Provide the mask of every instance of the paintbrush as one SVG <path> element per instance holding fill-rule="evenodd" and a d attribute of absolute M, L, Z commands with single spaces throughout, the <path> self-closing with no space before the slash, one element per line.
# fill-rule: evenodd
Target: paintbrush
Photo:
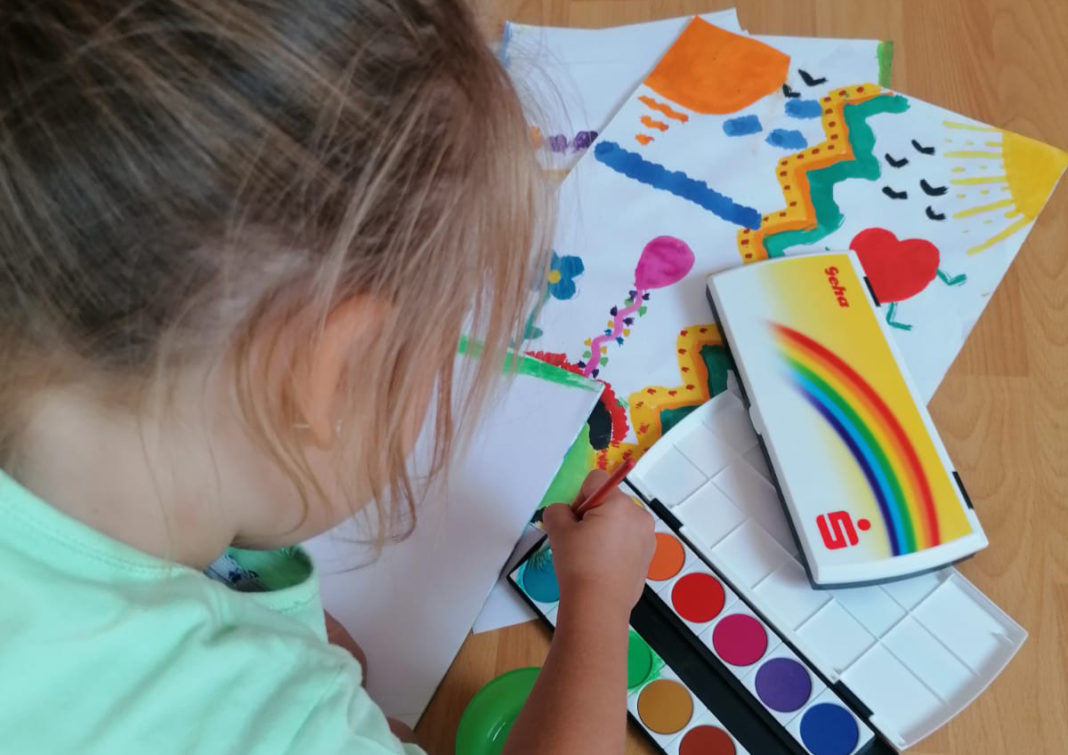
<path fill-rule="evenodd" d="M 634 459 L 627 459 L 609 478 L 604 484 L 583 500 L 574 502 L 571 507 L 576 516 L 580 518 L 584 513 L 602 504 L 610 491 L 619 484 L 635 465 Z M 541 528 L 545 507 L 537 510 L 532 518 L 531 523 Z"/>
<path fill-rule="evenodd" d="M 576 517 L 580 518 L 589 511 L 603 504 L 609 493 L 618 486 L 635 465 L 633 459 L 627 459 L 597 490 L 583 500 L 572 503 L 572 509 Z"/>

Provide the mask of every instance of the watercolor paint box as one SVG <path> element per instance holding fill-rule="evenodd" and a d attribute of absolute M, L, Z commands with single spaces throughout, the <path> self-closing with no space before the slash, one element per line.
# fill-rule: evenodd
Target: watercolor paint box
<path fill-rule="evenodd" d="M 656 595 L 647 589 L 632 613 L 629 633 L 627 671 L 627 715 L 656 748 L 671 755 L 744 755 L 748 753 L 808 753 L 806 749 L 787 746 L 756 713 L 741 702 L 738 689 L 731 689 L 722 677 L 700 660 L 674 628 L 667 624 L 653 603 Z M 509 576 L 510 582 L 549 625 L 555 629 L 559 596 L 552 567 L 551 552 L 543 539 L 523 560 Z"/>
<path fill-rule="evenodd" d="M 903 362 L 854 253 L 805 254 L 753 264 L 709 277 L 708 294 L 738 369 L 751 423 L 759 434 L 813 584 L 822 586 L 875 583 L 938 569 L 975 553 L 988 543 L 959 478 Z"/>
<path fill-rule="evenodd" d="M 889 745 L 901 751 L 935 731 L 976 698 L 998 675 L 1026 639 L 1026 632 L 952 567 L 881 585 L 816 590 L 809 581 L 743 400 L 728 390 L 690 413 L 645 454 L 625 480 L 658 519 L 658 550 L 649 585 L 676 614 L 687 609 L 673 604 L 677 586 L 691 570 L 709 568 L 753 616 L 775 632 L 790 651 Z M 669 542 L 673 536 L 685 546 L 685 558 L 679 563 L 678 546 Z M 692 622 L 688 623 L 700 639 L 705 631 Z"/>
<path fill-rule="evenodd" d="M 726 753 L 746 753 L 738 741 L 696 697 L 664 659 L 632 625 L 629 631 L 627 666 L 628 716 L 646 735 L 651 742 L 667 753 L 663 745 L 677 743 L 674 752 L 688 752 L 694 745 L 682 750 L 682 738 L 702 738 L 718 742 L 718 751 Z M 552 565 L 552 553 L 544 537 L 522 560 L 509 577 L 509 581 L 548 624 L 555 629 L 559 598 L 559 591 Z M 699 729 L 695 735 L 690 729 Z"/>
<path fill-rule="evenodd" d="M 737 595 L 694 550 L 657 519 L 658 547 L 644 594 L 632 614 L 628 655 L 628 714 L 661 752 L 683 755 L 732 755 L 736 753 L 796 753 L 800 755 L 845 755 L 893 751 L 876 741 L 871 730 L 805 661 Z M 551 626 L 556 624 L 558 595 L 549 547 L 542 541 L 514 570 L 509 580 Z"/>

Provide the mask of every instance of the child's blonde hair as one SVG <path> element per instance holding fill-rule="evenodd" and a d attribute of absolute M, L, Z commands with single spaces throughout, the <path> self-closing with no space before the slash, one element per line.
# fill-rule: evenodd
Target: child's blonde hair
<path fill-rule="evenodd" d="M 349 468 L 374 491 L 381 537 L 407 531 L 414 522 L 402 418 L 413 386 L 436 373 L 435 458 L 440 466 L 457 434 L 449 399 L 455 380 L 452 355 L 461 330 L 483 345 L 461 418 L 480 406 L 509 344 L 520 339 L 524 310 L 545 263 L 537 218 L 546 203 L 520 105 L 462 0 L 9 0 L 0 7 L 0 267 L 0 452 L 6 468 L 17 464 L 20 426 L 33 395 L 51 386 L 93 382 L 122 397 L 145 397 L 186 364 L 232 361 L 242 413 L 250 430 L 301 489 L 305 504 L 319 491 L 302 450 L 294 377 L 279 395 L 267 395 L 260 384 L 271 349 L 259 347 L 258 335 L 271 323 L 299 323 L 302 348 L 313 349 L 329 312 L 352 296 L 373 296 L 391 305 L 371 354 L 352 354 L 344 383 L 349 391 L 375 397 L 369 456 Z M 339 461 L 353 429 L 346 426 L 337 445 Z"/>

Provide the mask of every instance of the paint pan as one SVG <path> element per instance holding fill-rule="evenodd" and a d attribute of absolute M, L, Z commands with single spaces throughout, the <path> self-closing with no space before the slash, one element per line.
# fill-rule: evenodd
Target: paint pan
<path fill-rule="evenodd" d="M 547 539 L 543 539 L 509 576 L 511 580 L 521 593 L 550 625 L 555 627 L 560 594 L 558 584 L 552 562 L 552 554 Z"/>
<path fill-rule="evenodd" d="M 797 734 L 811 751 L 833 746 L 816 740 L 839 717 L 823 707 L 810 715 L 808 724 L 789 710 L 803 683 L 796 668 L 775 658 L 795 659 L 813 673 L 807 711 L 834 694 L 897 750 L 908 748 L 950 720 L 992 682 L 1024 642 L 1027 633 L 954 569 L 948 568 L 888 584 L 816 590 L 807 578 L 741 399 L 726 391 L 685 417 L 644 456 L 627 479 L 658 517 L 657 532 L 683 544 L 683 567 L 672 577 L 649 580 L 648 586 L 702 645 L 715 653 L 715 628 L 727 613 L 751 615 L 782 640 L 771 640 L 755 672 L 744 677 L 744 684 L 787 729 Z M 718 596 L 709 592 L 705 613 L 694 613 L 685 588 L 677 587 L 687 575 L 706 570 L 723 582 L 724 608 L 708 620 Z M 701 479 L 687 495 L 680 496 L 674 469 L 680 465 L 684 458 L 683 476 L 697 469 Z M 731 632 L 723 638 L 726 660 L 744 660 L 745 650 Z M 735 675 L 753 666 L 724 664 Z M 783 689 L 772 691 L 772 682 L 782 683 Z"/>

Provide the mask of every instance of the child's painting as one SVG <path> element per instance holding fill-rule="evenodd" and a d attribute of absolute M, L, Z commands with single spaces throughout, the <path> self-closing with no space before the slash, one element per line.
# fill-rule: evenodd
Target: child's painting
<path fill-rule="evenodd" d="M 889 52 L 886 45 L 849 45 L 830 40 L 747 37 L 696 18 L 594 140 L 562 186 L 556 258 L 575 260 L 557 274 L 571 276 L 566 297 L 550 297 L 533 323 L 533 351 L 543 359 L 607 384 L 601 401 L 569 458 L 573 478 L 590 466 L 610 468 L 628 456 L 638 456 L 672 424 L 726 385 L 727 357 L 704 296 L 704 279 L 713 272 L 771 257 L 831 249 L 856 249 L 891 325 L 922 395 L 929 400 L 1015 255 L 1068 162 L 1066 153 L 1019 135 L 988 126 L 887 89 Z M 549 493 L 563 495 L 569 486 L 560 480 Z"/>

